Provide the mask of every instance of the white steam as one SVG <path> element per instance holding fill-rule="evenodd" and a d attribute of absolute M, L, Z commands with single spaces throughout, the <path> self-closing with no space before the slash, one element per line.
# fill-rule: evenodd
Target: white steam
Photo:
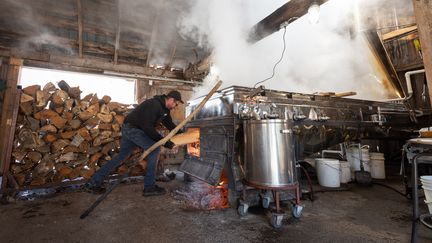
<path fill-rule="evenodd" d="M 355 33 L 352 28 L 355 18 L 355 1 L 337 0 L 332 0 L 321 6 L 319 24 L 311 25 L 306 16 L 299 19 L 288 26 L 286 32 L 286 51 L 283 59 L 276 69 L 274 77 L 262 84 L 267 88 L 278 90 L 307 93 L 357 91 L 356 98 L 371 99 L 384 99 L 393 94 L 388 94 L 381 82 L 383 78 L 375 68 L 372 63 L 367 45 L 361 34 Z M 224 81 L 223 88 L 234 85 L 251 87 L 256 83 L 271 76 L 273 67 L 276 62 L 280 57 L 283 47 L 283 30 L 277 32 L 254 44 L 250 44 L 245 40 L 248 32 L 252 26 L 287 2 L 282 0 L 274 1 L 210 0 L 208 1 L 196 1 L 191 10 L 190 14 L 181 20 L 182 35 L 192 38 L 203 46 L 213 50 L 213 61 L 220 71 L 219 76 L 210 75 L 205 79 L 206 83 L 202 91 L 197 91 L 197 95 L 201 95 L 208 91 L 215 79 L 219 78 Z"/>

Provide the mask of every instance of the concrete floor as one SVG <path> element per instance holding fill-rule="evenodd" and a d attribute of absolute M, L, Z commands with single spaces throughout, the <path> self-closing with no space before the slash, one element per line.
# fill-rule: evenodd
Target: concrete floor
<path fill-rule="evenodd" d="M 182 203 L 169 194 L 163 196 L 146 198 L 141 196 L 142 184 L 119 185 L 85 220 L 78 219 L 80 215 L 98 196 L 80 192 L 58 193 L 54 197 L 29 201 L 16 201 L 0 206 L 0 242 L 204 242 L 409 242 L 411 227 L 411 206 L 407 199 L 392 191 L 379 186 L 368 188 L 350 184 L 350 191 L 317 193 L 315 202 L 303 201 L 305 207 L 303 216 L 299 221 L 286 216 L 282 229 L 276 230 L 269 226 L 268 216 L 264 210 L 257 208 L 252 208 L 247 216 L 239 217 L 235 209 L 214 210 L 210 211 L 186 210 Z M 432 232 L 420 225 L 418 242 L 432 242 Z M 177 180 L 160 184 L 171 190 L 182 186 L 182 182 Z"/>

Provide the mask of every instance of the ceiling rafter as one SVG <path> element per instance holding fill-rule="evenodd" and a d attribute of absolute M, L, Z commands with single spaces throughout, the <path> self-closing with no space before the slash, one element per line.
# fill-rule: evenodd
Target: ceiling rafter
<path fill-rule="evenodd" d="M 83 56 L 83 22 L 82 9 L 81 0 L 77 0 L 77 7 L 78 25 L 78 41 L 79 53 L 79 57 L 82 58 Z"/>

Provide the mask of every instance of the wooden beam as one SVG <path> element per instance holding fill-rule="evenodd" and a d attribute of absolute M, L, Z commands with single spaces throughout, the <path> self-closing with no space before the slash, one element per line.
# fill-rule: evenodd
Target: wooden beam
<path fill-rule="evenodd" d="M 80 58 L 72 56 L 56 55 L 50 55 L 45 53 L 24 51 L 23 50 L 13 49 L 14 50 L 4 51 L 0 50 L 0 57 L 16 56 L 24 59 L 24 64 L 27 66 L 31 66 L 45 68 L 65 70 L 85 72 L 96 73 L 102 73 L 105 71 L 133 74 L 159 76 L 168 78 L 183 79 L 183 75 L 181 71 L 166 71 L 164 72 L 164 69 L 160 69 L 145 67 L 138 65 L 122 64 L 115 64 L 104 59 L 86 57 Z M 163 71 L 164 75 L 161 75 Z"/>
<path fill-rule="evenodd" d="M 3 175 L 2 180 L 2 189 L 6 186 L 7 181 L 7 177 L 4 173 L 8 171 L 10 162 L 10 156 L 12 149 L 13 144 L 13 140 L 15 129 L 16 118 L 19 106 L 19 99 L 16 98 L 19 96 L 17 85 L 20 77 L 21 69 L 23 64 L 23 60 L 17 58 L 11 57 L 9 60 L 6 83 L 6 88 L 3 103 L 1 116 L 0 139 L 0 172 Z"/>
<path fill-rule="evenodd" d="M 82 9 L 81 0 L 77 0 L 77 6 L 78 24 L 78 39 L 79 53 L 79 57 L 82 58 L 83 56 L 83 26 Z"/>
<path fill-rule="evenodd" d="M 165 1 L 162 1 L 162 3 L 158 5 L 158 6 L 154 22 L 153 22 L 151 38 L 150 38 L 147 57 L 146 62 L 146 64 L 147 68 L 150 64 L 150 61 L 152 54 L 158 30 L 158 26 L 160 13 L 161 7 L 164 6 Z"/>
<path fill-rule="evenodd" d="M 250 30 L 248 40 L 250 43 L 254 43 L 279 30 L 282 23 L 286 21 L 292 22 L 306 14 L 310 6 L 316 1 L 320 6 L 329 0 L 291 0 L 252 27 L 251 32 Z"/>
<path fill-rule="evenodd" d="M 429 98 L 432 104 L 432 0 L 413 0 L 414 10 L 415 15 L 418 28 L 424 65 L 426 73 L 428 89 L 429 93 Z"/>
<path fill-rule="evenodd" d="M 164 74 L 164 72 L 170 69 L 172 65 L 175 55 L 177 47 L 177 38 L 175 37 L 172 42 L 171 45 L 170 59 L 169 60 L 165 65 L 165 69 L 164 69 L 165 71 L 161 74 Z"/>
<path fill-rule="evenodd" d="M 394 31 L 389 32 L 385 34 L 383 34 L 382 39 L 384 42 L 401 36 L 404 35 L 406 35 L 413 32 L 417 31 L 417 26 L 415 25 L 416 26 L 405 27 L 407 28 L 398 29 Z"/>
<path fill-rule="evenodd" d="M 115 40 L 114 57 L 114 64 L 117 64 L 118 60 L 118 55 L 120 40 L 120 22 L 121 24 L 120 9 L 119 0 L 116 0 L 117 13 L 116 34 Z"/>

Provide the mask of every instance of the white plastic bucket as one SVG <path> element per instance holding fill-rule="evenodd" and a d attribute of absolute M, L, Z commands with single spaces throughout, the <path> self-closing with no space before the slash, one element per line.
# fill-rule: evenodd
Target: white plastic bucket
<path fill-rule="evenodd" d="M 428 208 L 430 214 L 432 214 L 432 201 L 429 201 L 425 200 L 423 201 L 427 204 Z"/>
<path fill-rule="evenodd" d="M 369 162 L 371 162 L 371 168 L 370 173 L 371 171 L 371 177 L 375 179 L 385 179 L 385 160 L 383 159 L 373 159 Z"/>
<path fill-rule="evenodd" d="M 317 173 L 318 181 L 321 186 L 328 187 L 340 187 L 340 165 L 339 160 L 322 158 L 320 159 L 316 159 L 316 169 Z"/>
<path fill-rule="evenodd" d="M 340 182 L 343 183 L 347 183 L 351 181 L 351 177 L 350 164 L 348 161 L 340 161 L 340 166 L 341 170 L 340 177 Z"/>
<path fill-rule="evenodd" d="M 423 186 L 424 193 L 426 201 L 432 201 L 432 188 L 425 187 Z"/>
<path fill-rule="evenodd" d="M 378 160 L 380 159 L 384 160 L 385 158 L 384 159 L 384 154 L 382 153 L 371 152 L 369 153 L 370 157 L 371 160 L 378 159 Z"/>
<path fill-rule="evenodd" d="M 420 176 L 420 179 L 424 181 L 428 181 L 432 182 L 432 175 L 422 175 L 424 176 Z"/>

